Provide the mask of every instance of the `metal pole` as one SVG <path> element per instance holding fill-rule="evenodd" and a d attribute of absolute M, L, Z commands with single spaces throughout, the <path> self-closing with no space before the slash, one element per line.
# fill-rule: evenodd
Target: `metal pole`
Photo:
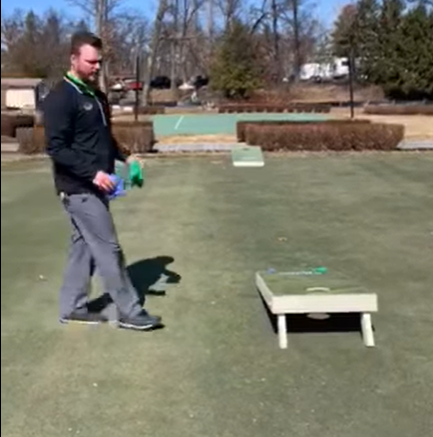
<path fill-rule="evenodd" d="M 350 95 L 350 99 L 351 119 L 355 118 L 354 117 L 354 57 L 353 42 L 351 42 L 349 58 L 349 75 Z"/>
<path fill-rule="evenodd" d="M 138 51 L 137 52 L 136 56 L 135 75 L 135 84 L 136 82 L 135 91 L 135 98 L 134 113 L 135 121 L 138 121 L 139 98 L 139 93 L 140 73 L 140 57 Z"/>

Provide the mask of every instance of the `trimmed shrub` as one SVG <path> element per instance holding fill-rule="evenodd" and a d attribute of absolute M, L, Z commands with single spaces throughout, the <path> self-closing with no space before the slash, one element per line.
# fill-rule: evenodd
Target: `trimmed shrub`
<path fill-rule="evenodd" d="M 283 113 L 281 112 L 298 113 L 329 113 L 331 109 L 330 105 L 315 103 L 303 103 L 279 104 L 242 103 L 244 104 L 228 104 L 219 106 L 218 111 L 220 113 L 239 113 L 262 112 Z"/>
<path fill-rule="evenodd" d="M 19 128 L 25 128 L 23 127 L 29 128 L 34 126 L 34 115 L 16 114 L 1 114 L 1 135 L 12 137 L 16 137 L 16 130 Z"/>
<path fill-rule="evenodd" d="M 345 120 L 334 119 L 330 120 L 252 120 L 238 121 L 236 126 L 237 134 L 237 140 L 240 142 L 246 142 L 246 128 L 251 125 L 260 126 L 280 126 L 296 124 L 297 125 L 303 124 L 310 125 L 313 123 L 335 123 L 339 124 L 344 123 L 371 123 L 371 120 L 356 119 L 350 120 Z"/>
<path fill-rule="evenodd" d="M 1 135 L 4 136 L 11 137 L 15 137 L 15 131 L 13 119 L 10 115 L 5 114 L 1 114 Z"/>
<path fill-rule="evenodd" d="M 113 127 L 113 135 L 115 135 L 117 141 L 119 142 L 116 137 L 115 133 L 118 128 L 122 128 L 122 133 L 124 129 L 134 129 L 140 127 L 150 130 L 151 135 L 151 139 L 152 145 L 156 142 L 154 131 L 154 125 L 153 121 L 149 120 L 130 121 L 122 120 L 118 120 L 113 122 L 112 129 Z M 129 146 L 125 146 L 126 143 L 119 143 L 119 144 L 124 152 L 128 154 Z M 120 134 L 123 135 L 125 134 Z"/>
<path fill-rule="evenodd" d="M 155 142 L 152 122 L 139 122 L 135 124 L 131 122 L 117 122 L 113 124 L 113 134 L 121 150 L 128 155 L 134 153 L 146 153 L 150 152 Z M 25 154 L 34 154 L 45 153 L 46 143 L 44 128 L 41 126 L 36 126 L 33 128 L 21 128 L 17 129 L 17 139 L 19 143 L 19 152 Z"/>
<path fill-rule="evenodd" d="M 361 123 L 329 123 L 293 124 L 274 126 L 249 125 L 246 129 L 246 142 L 251 145 L 257 145 L 268 151 L 350 151 L 373 150 L 394 150 L 404 137 L 404 126 L 391 124 Z"/>
<path fill-rule="evenodd" d="M 153 126 L 151 127 L 147 125 L 122 123 L 113 123 L 113 135 L 122 151 L 127 154 L 142 153 L 147 153 L 151 152 L 155 142 Z"/>
<path fill-rule="evenodd" d="M 415 105 L 367 105 L 364 109 L 364 113 L 372 115 L 433 115 L 433 104 L 417 104 Z"/>
<path fill-rule="evenodd" d="M 46 149 L 46 142 L 44 128 L 41 126 L 37 126 L 33 127 L 22 127 L 18 128 L 16 132 L 16 136 L 19 146 L 18 151 L 23 154 L 41 154 L 45 153 Z"/>

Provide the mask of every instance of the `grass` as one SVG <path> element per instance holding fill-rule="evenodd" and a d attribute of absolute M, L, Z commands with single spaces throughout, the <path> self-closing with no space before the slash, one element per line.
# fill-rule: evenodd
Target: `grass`
<path fill-rule="evenodd" d="M 429 153 L 358 154 L 354 155 L 301 155 L 268 157 L 264 169 L 233 169 L 229 157 L 148 160 L 146 187 L 112 205 L 120 236 L 130 263 L 140 267 L 140 276 L 149 286 L 162 272 L 179 283 L 169 285 L 165 297 L 148 296 L 146 308 L 165 317 L 166 329 L 145 334 L 116 330 L 108 326 L 96 328 L 62 327 L 57 324 L 57 295 L 66 253 L 69 226 L 53 194 L 48 164 L 41 162 L 10 163 L 2 166 L 1 213 L 2 366 L 1 427 L 6 437 L 108 436 L 197 437 L 389 437 L 425 437 L 432 428 L 433 347 L 431 340 L 431 296 L 433 249 L 433 155 Z M 254 272 L 272 267 L 285 271 L 294 266 L 326 265 L 329 269 L 338 269 L 379 294 L 380 311 L 375 318 L 377 349 L 368 350 L 363 347 L 359 332 L 328 332 L 290 333 L 288 350 L 279 350 L 275 333 L 254 285 Z"/>

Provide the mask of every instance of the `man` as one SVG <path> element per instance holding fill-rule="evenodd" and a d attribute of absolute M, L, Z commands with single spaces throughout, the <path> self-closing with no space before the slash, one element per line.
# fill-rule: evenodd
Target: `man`
<path fill-rule="evenodd" d="M 71 42 L 71 67 L 61 82 L 53 89 L 44 102 L 44 121 L 47 144 L 47 152 L 52 159 L 56 189 L 71 220 L 72 234 L 69 257 L 60 294 L 60 322 L 65 323 L 74 322 L 93 324 L 105 321 L 100 314 L 91 312 L 88 305 L 88 288 L 95 266 L 100 275 L 105 289 L 118 309 L 118 325 L 123 328 L 141 330 L 147 330 L 162 326 L 160 317 L 149 315 L 140 304 L 138 294 L 129 279 L 107 199 L 114 186 L 109 175 L 114 172 L 115 159 L 127 161 L 114 141 L 111 131 L 110 113 L 106 96 L 98 89 L 97 84 L 101 62 L 100 53 L 103 46 L 99 38 L 89 32 L 81 32 L 73 35 Z"/>

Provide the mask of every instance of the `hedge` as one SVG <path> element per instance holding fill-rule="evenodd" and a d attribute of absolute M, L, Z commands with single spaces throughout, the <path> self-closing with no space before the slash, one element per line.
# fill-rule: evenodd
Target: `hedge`
<path fill-rule="evenodd" d="M 40 126 L 35 126 L 33 127 L 22 127 L 17 129 L 16 137 L 19 145 L 19 153 L 30 155 L 31 154 L 41 154 L 45 153 L 46 145 L 45 147 L 46 142 L 45 137 L 44 128 Z"/>
<path fill-rule="evenodd" d="M 250 113 L 255 112 L 288 113 L 329 113 L 331 109 L 330 105 L 318 103 L 295 103 L 282 105 L 278 104 L 242 103 L 244 104 L 228 104 L 218 106 L 218 113 Z"/>
<path fill-rule="evenodd" d="M 15 131 L 13 119 L 10 115 L 2 114 L 1 115 L 1 136 L 14 137 L 15 137 Z"/>
<path fill-rule="evenodd" d="M 367 105 L 364 109 L 364 114 L 377 115 L 433 115 L 433 104 L 417 104 L 415 105 Z"/>
<path fill-rule="evenodd" d="M 311 124 L 292 124 L 277 126 L 248 125 L 246 129 L 246 143 L 260 146 L 266 151 L 350 151 L 373 150 L 394 150 L 404 137 L 404 126 L 391 124 L 361 123 L 315 123 Z"/>
<path fill-rule="evenodd" d="M 126 122 L 117 122 L 113 124 L 113 135 L 118 143 L 123 152 L 128 154 L 133 153 L 148 153 L 152 151 L 155 140 L 153 125 L 145 124 L 147 122 L 140 122 L 133 124 Z"/>
<path fill-rule="evenodd" d="M 330 120 L 250 120 L 238 121 L 236 126 L 237 136 L 237 140 L 240 142 L 246 142 L 246 128 L 251 125 L 268 126 L 279 126 L 295 124 L 297 125 L 304 124 L 310 125 L 313 123 L 371 123 L 371 120 L 356 119 L 350 120 L 345 120 L 334 119 Z"/>
<path fill-rule="evenodd" d="M 113 135 L 118 143 L 122 151 L 127 154 L 138 153 L 147 153 L 151 151 L 155 142 L 153 127 L 152 122 L 140 122 L 136 123 L 128 122 L 117 122 L 113 124 Z M 25 154 L 34 154 L 45 153 L 46 144 L 44 128 L 41 126 L 36 126 L 33 128 L 19 128 L 17 131 L 17 139 L 19 143 L 19 152 Z"/>
<path fill-rule="evenodd" d="M 35 120 L 33 115 L 17 114 L 1 114 L 1 136 L 16 137 L 16 133 L 17 129 L 22 128 L 29 128 L 34 126 Z"/>

